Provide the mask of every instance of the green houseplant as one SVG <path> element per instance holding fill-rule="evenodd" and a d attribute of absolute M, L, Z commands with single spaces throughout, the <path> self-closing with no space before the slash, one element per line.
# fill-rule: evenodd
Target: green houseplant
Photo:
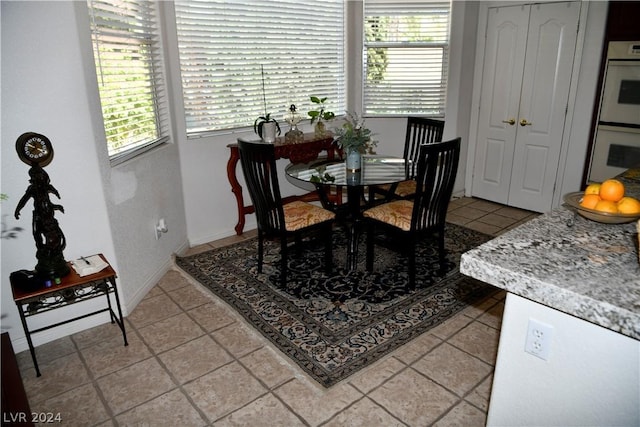
<path fill-rule="evenodd" d="M 347 112 L 347 116 L 342 126 L 334 129 L 334 133 L 338 147 L 346 153 L 346 166 L 348 170 L 355 171 L 360 170 L 361 160 L 361 156 L 368 151 L 371 152 L 373 148 L 378 144 L 370 138 L 373 135 L 370 129 L 364 127 L 364 119 L 362 119 L 355 113 Z"/>
<path fill-rule="evenodd" d="M 264 115 L 257 118 L 254 122 L 254 132 L 259 135 L 261 139 L 265 142 L 271 143 L 275 142 L 276 133 L 280 136 L 281 130 L 278 121 L 274 118 L 271 117 L 271 113 L 267 113 L 265 88 L 264 71 L 262 64 L 261 67 L 262 88 L 263 96 Z"/>
<path fill-rule="evenodd" d="M 331 120 L 335 118 L 335 114 L 331 111 L 327 111 L 324 104 L 328 97 L 321 98 L 314 96 L 310 97 L 310 101 L 318 106 L 313 110 L 308 111 L 308 115 L 310 116 L 310 123 L 312 124 L 317 121 L 315 128 L 314 127 L 316 136 L 324 136 L 326 133 L 326 127 L 324 122 Z"/>

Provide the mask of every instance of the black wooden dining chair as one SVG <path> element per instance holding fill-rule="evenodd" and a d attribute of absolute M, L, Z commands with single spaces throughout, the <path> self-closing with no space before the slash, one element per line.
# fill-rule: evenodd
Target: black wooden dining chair
<path fill-rule="evenodd" d="M 420 145 L 433 143 L 442 141 L 445 122 L 441 120 L 419 117 L 415 117 L 409 116 L 407 120 L 403 157 L 405 160 L 406 180 L 395 184 L 371 186 L 369 189 L 369 201 L 374 204 L 377 196 L 381 195 L 383 201 L 389 201 L 395 199 L 410 199 L 414 197 L 416 184 L 415 179 L 417 172 L 417 161 Z"/>
<path fill-rule="evenodd" d="M 444 242 L 445 222 L 447 210 L 452 193 L 459 163 L 461 137 L 450 141 L 421 145 L 417 159 L 416 192 L 413 200 L 396 200 L 365 210 L 363 214 L 366 224 L 367 244 L 366 267 L 368 271 L 373 271 L 374 245 L 374 232 L 377 227 L 383 228 L 386 232 L 398 234 L 402 239 L 402 247 L 408 250 L 409 288 L 415 288 L 415 247 L 418 240 L 429 235 L 436 237 L 438 242 L 440 271 L 444 273 L 446 269 L 446 256 Z"/>
<path fill-rule="evenodd" d="M 330 275 L 332 268 L 332 227 L 335 213 L 309 203 L 299 201 L 283 204 L 280 192 L 273 144 L 238 141 L 238 146 L 241 164 L 246 183 L 256 214 L 258 234 L 258 273 L 262 272 L 265 239 L 278 238 L 280 242 L 281 262 L 281 283 L 286 285 L 288 242 L 292 236 L 296 243 L 300 242 L 303 234 L 311 234 L 316 231 L 324 239 L 324 260 L 326 273 Z"/>

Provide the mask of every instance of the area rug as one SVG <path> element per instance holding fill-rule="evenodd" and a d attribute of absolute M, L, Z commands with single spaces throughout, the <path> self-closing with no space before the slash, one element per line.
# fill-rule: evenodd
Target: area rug
<path fill-rule="evenodd" d="M 352 272 L 345 269 L 347 240 L 344 229 L 337 227 L 334 233 L 334 270 L 331 276 L 324 275 L 322 243 L 312 240 L 303 242 L 298 251 L 290 250 L 286 287 L 281 287 L 279 281 L 279 243 L 266 242 L 263 272 L 257 273 L 257 237 L 233 245 L 175 259 L 179 267 L 238 311 L 244 318 L 320 384 L 329 387 L 372 363 L 492 292 L 492 287 L 460 274 L 458 269 L 460 254 L 489 240 L 490 236 L 453 224 L 446 225 L 447 272 L 438 274 L 438 256 L 436 243 L 426 240 L 417 247 L 416 289 L 408 290 L 407 258 L 395 251 L 376 245 L 374 271 L 367 274 L 364 265 L 365 251 L 364 242 L 360 243 L 358 265 Z"/>

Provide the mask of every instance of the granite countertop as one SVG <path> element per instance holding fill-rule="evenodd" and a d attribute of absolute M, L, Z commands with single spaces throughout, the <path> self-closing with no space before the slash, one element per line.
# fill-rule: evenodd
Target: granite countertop
<path fill-rule="evenodd" d="M 640 341 L 640 265 L 638 257 L 638 240 L 635 222 L 624 224 L 601 224 L 576 215 L 565 207 L 561 207 L 540 216 L 462 255 L 460 269 L 462 273 L 533 301 L 612 330 Z M 637 196 L 640 192 L 640 181 L 625 182 L 627 194 Z M 573 226 L 567 226 L 571 219 L 575 219 Z"/>

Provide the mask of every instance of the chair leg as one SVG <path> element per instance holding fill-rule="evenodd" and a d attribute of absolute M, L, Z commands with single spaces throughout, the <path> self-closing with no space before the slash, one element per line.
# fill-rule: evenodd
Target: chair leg
<path fill-rule="evenodd" d="M 287 240 L 285 236 L 281 236 L 281 275 L 280 280 L 281 278 L 281 283 L 284 287 L 286 285 L 287 267 Z"/>
<path fill-rule="evenodd" d="M 366 225 L 366 270 L 370 272 L 373 270 L 374 246 L 374 226 L 372 222 L 367 222 Z"/>
<path fill-rule="evenodd" d="M 263 261 L 264 241 L 264 237 L 261 231 L 259 231 L 258 234 L 258 273 L 262 273 Z"/>
<path fill-rule="evenodd" d="M 411 237 L 410 240 L 410 248 L 408 256 L 408 265 L 409 285 L 409 289 L 411 290 L 415 289 L 416 285 L 416 258 L 415 254 L 416 250 L 415 238 Z"/>
<path fill-rule="evenodd" d="M 326 228 L 325 237 L 325 260 L 324 258 L 325 265 L 325 273 L 330 276 L 332 272 L 332 261 L 333 263 L 332 254 L 332 244 L 333 246 L 332 237 L 332 226 L 330 222 Z"/>

